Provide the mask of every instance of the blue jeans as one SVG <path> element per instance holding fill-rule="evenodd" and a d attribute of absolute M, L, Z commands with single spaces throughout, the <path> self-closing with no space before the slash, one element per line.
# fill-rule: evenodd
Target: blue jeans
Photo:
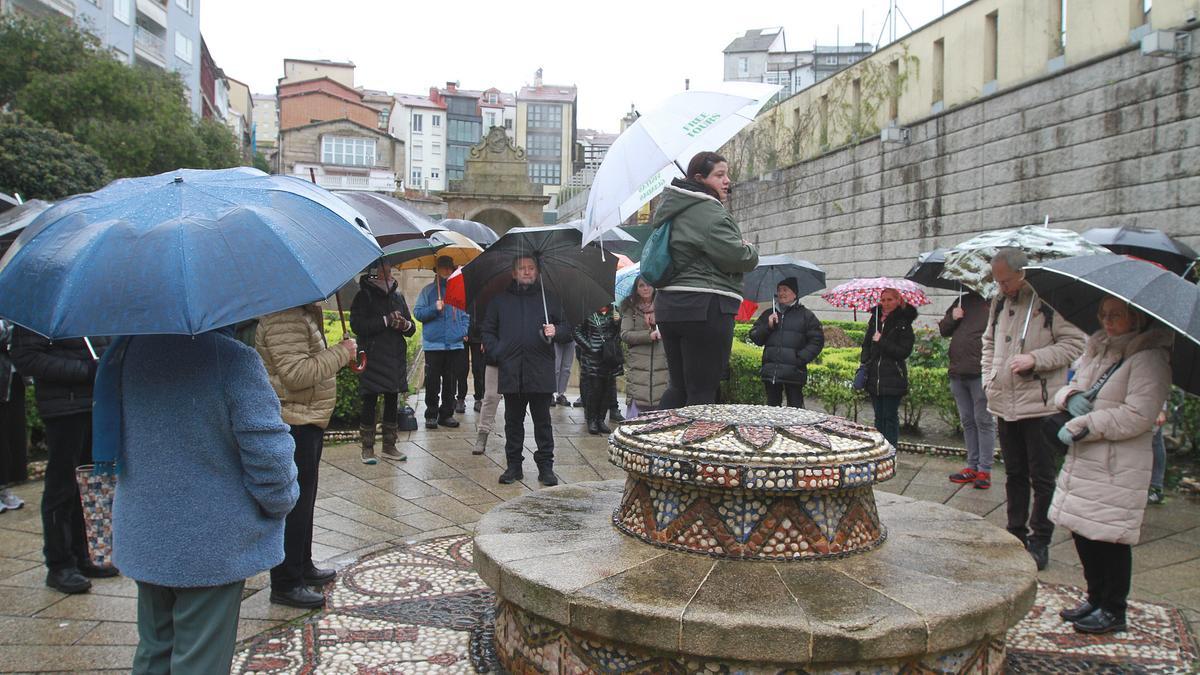
<path fill-rule="evenodd" d="M 877 395 L 872 397 L 875 415 L 875 427 L 894 447 L 898 445 L 898 440 L 900 423 L 899 416 L 899 408 L 902 396 Z"/>
<path fill-rule="evenodd" d="M 981 376 L 963 377 L 951 375 L 949 379 L 951 391 L 955 399 L 967 449 L 967 466 L 974 470 L 990 472 L 992 466 L 995 449 L 995 420 L 987 408 L 987 399 L 982 386 Z"/>

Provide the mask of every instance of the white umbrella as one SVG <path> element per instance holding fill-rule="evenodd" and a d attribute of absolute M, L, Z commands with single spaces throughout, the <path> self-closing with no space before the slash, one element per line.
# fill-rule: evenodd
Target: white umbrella
<path fill-rule="evenodd" d="M 594 240 L 603 232 L 617 226 L 665 188 L 673 178 L 683 177 L 685 164 L 698 152 L 718 149 L 753 120 L 761 108 L 781 87 L 777 85 L 737 82 L 727 82 L 712 90 L 691 90 L 673 95 L 658 109 L 641 117 L 612 144 L 595 176 L 590 191 L 582 229 L 584 245 Z"/>

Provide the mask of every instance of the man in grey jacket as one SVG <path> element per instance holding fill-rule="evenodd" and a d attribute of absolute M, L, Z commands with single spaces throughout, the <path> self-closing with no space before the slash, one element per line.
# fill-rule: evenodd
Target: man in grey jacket
<path fill-rule="evenodd" d="M 999 439 L 1006 469 L 1007 529 L 1026 546 L 1040 571 L 1048 565 L 1048 547 L 1054 530 L 1047 513 L 1053 496 L 1055 476 L 1055 450 L 1046 443 L 1041 432 L 1042 419 L 1058 412 L 1053 399 L 1055 393 L 1067 383 L 1067 368 L 1084 350 L 1086 336 L 1041 300 L 1025 280 L 1023 269 L 1029 261 L 1023 251 L 1014 247 L 999 250 L 991 263 L 992 276 L 1001 291 L 992 301 L 988 323 L 983 335 L 981 364 L 989 411 L 998 417 Z M 1033 494 L 1032 511 L 1030 505 L 1030 490 Z"/>

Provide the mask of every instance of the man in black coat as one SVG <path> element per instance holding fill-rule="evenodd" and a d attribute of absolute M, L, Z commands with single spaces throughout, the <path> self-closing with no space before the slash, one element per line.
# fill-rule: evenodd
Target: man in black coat
<path fill-rule="evenodd" d="M 807 365 L 817 358 L 824 346 L 824 335 L 820 322 L 813 313 L 798 302 L 798 281 L 792 276 L 780 282 L 777 288 L 777 307 L 761 314 L 748 335 L 754 343 L 764 347 L 762 359 L 761 375 L 766 391 L 767 405 L 782 406 L 784 394 L 790 407 L 804 408 L 803 389 L 807 380 Z"/>
<path fill-rule="evenodd" d="M 20 374 L 34 379 L 37 408 L 44 423 L 48 458 L 44 479 L 44 491 L 41 505 L 45 563 L 48 569 L 46 585 L 65 593 L 84 593 L 92 587 L 89 578 L 114 577 L 118 572 L 112 567 L 101 568 L 92 564 L 88 550 L 80 497 L 75 475 L 75 468 L 91 461 L 92 429 L 92 394 L 98 359 L 109 342 L 107 338 L 50 340 L 23 328 L 15 331 L 11 357 Z"/>
<path fill-rule="evenodd" d="M 523 479 L 522 462 L 525 411 L 527 407 L 534 424 L 534 432 L 537 449 L 533 456 L 539 472 L 538 481 L 545 486 L 558 485 L 558 479 L 553 471 L 553 443 L 550 402 L 555 390 L 554 342 L 564 343 L 572 340 L 571 330 L 561 316 L 557 299 L 545 291 L 537 282 L 539 272 L 534 258 L 519 256 L 513 259 L 512 270 L 513 281 L 505 292 L 490 301 L 481 329 L 486 358 L 499 369 L 498 390 L 505 400 L 505 448 L 507 467 L 498 480 L 503 485 Z"/>

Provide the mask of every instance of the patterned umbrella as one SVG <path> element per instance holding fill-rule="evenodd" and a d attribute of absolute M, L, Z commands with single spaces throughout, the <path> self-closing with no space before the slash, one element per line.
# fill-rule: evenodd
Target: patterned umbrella
<path fill-rule="evenodd" d="M 1042 226 L 1026 226 L 1018 228 L 985 233 L 961 243 L 946 251 L 942 278 L 961 282 L 987 299 L 994 297 L 998 289 L 991 277 L 990 262 L 1000 248 L 1012 247 L 1022 249 L 1031 261 L 1038 261 L 1108 252 L 1105 248 L 1088 241 L 1073 231 Z"/>
<path fill-rule="evenodd" d="M 839 307 L 867 311 L 879 304 L 880 296 L 884 289 L 896 289 L 907 304 L 921 306 L 931 303 L 922 289 L 916 284 L 908 280 L 883 277 L 873 278 L 855 279 L 840 285 L 822 294 L 821 297 L 834 306 Z"/>
<path fill-rule="evenodd" d="M 615 302 L 619 305 L 633 294 L 636 280 L 640 272 L 640 264 L 634 263 L 635 264 L 618 269 L 616 273 L 614 289 Z"/>

